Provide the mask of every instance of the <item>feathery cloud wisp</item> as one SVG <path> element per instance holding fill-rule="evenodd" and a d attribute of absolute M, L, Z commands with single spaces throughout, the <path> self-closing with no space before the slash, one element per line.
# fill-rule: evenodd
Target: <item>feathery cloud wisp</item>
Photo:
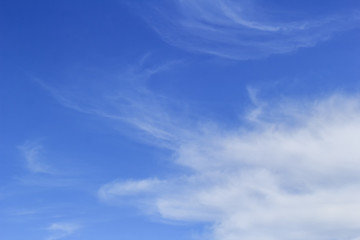
<path fill-rule="evenodd" d="M 320 42 L 328 39 L 337 32 L 357 26 L 360 18 L 358 12 L 339 13 L 314 19 L 302 18 L 290 18 L 286 12 L 265 10 L 254 1 L 214 0 L 210 1 L 206 0 L 172 0 L 165 3 L 161 1 L 155 6 L 150 7 L 153 11 L 147 19 L 147 12 L 142 13 L 150 25 L 167 43 L 190 51 L 203 53 L 231 59 L 241 60 L 261 58 L 270 55 L 292 52 L 300 48 L 313 46 Z"/>
<path fill-rule="evenodd" d="M 81 226 L 77 224 L 71 223 L 52 223 L 48 228 L 49 231 L 52 232 L 52 235 L 46 239 L 49 240 L 55 240 L 64 238 L 69 236 L 73 234 L 81 228 Z"/>
<path fill-rule="evenodd" d="M 20 146 L 18 146 L 19 151 L 20 150 L 24 157 L 26 161 L 27 167 L 31 172 L 38 173 L 50 173 L 52 172 L 49 166 L 48 166 L 42 161 L 41 156 L 43 150 L 43 146 L 37 142 L 31 141 L 29 141 Z"/>
<path fill-rule="evenodd" d="M 171 61 L 161 64 L 154 64 L 149 67 L 146 66 L 149 57 L 147 54 L 139 63 L 123 69 L 114 80 L 104 81 L 99 89 L 104 88 L 103 93 L 101 90 L 97 91 L 95 95 L 88 92 L 86 87 L 88 83 L 79 84 L 73 91 L 69 88 L 58 88 L 49 85 L 42 81 L 36 80 L 44 89 L 51 93 L 54 98 L 62 105 L 82 113 L 89 114 L 117 123 L 127 124 L 133 128 L 144 132 L 153 137 L 151 141 L 158 140 L 155 142 L 163 145 L 176 139 L 176 134 L 168 130 L 174 125 L 177 120 L 170 116 L 174 107 L 180 110 L 179 104 L 165 96 L 156 95 L 146 88 L 146 82 L 150 80 L 153 76 L 166 71 L 174 65 L 179 63 L 179 61 Z M 161 122 L 161 128 L 157 123 Z"/>

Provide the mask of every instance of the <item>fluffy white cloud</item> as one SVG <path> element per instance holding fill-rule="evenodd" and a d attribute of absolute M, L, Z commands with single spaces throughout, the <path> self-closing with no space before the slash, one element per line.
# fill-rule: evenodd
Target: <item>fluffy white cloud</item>
<path fill-rule="evenodd" d="M 217 240 L 236 240 L 241 239 L 252 240 L 305 239 L 314 240 L 347 239 L 352 240 L 360 236 L 360 155 L 360 102 L 357 97 L 350 98 L 338 96 L 334 96 L 327 99 L 300 104 L 293 103 L 281 104 L 272 107 L 262 108 L 253 124 L 245 128 L 223 130 L 219 127 L 205 127 L 200 131 L 188 129 L 187 134 L 181 135 L 173 143 L 175 163 L 189 170 L 182 176 L 171 179 L 158 180 L 150 179 L 135 181 L 116 181 L 102 187 L 99 192 L 102 199 L 118 199 L 139 193 L 139 198 L 143 199 L 151 209 L 166 219 L 182 221 L 212 223 L 212 237 Z M 179 133 L 174 126 L 173 131 Z"/>

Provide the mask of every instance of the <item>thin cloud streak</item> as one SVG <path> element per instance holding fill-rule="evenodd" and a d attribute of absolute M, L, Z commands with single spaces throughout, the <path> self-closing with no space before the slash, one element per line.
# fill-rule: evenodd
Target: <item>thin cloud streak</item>
<path fill-rule="evenodd" d="M 57 161 L 56 162 L 53 156 L 51 160 L 49 158 L 49 153 L 43 144 L 35 140 L 31 141 L 27 141 L 23 144 L 17 147 L 21 154 L 22 154 L 25 161 L 25 166 L 29 173 L 23 175 L 12 178 L 19 184 L 26 186 L 32 187 L 53 188 L 59 188 L 78 187 L 85 183 L 77 176 L 68 171 L 59 169 L 55 166 Z"/>
<path fill-rule="evenodd" d="M 72 235 L 82 227 L 78 224 L 72 223 L 53 223 L 48 227 L 48 231 L 52 232 L 51 236 L 48 237 L 47 240 L 55 240 L 65 238 L 71 235 Z"/>
<path fill-rule="evenodd" d="M 212 1 L 202 0 L 173 0 L 165 4 L 161 2 L 157 5 L 149 7 L 153 11 L 149 14 L 149 9 L 141 12 L 148 23 L 159 35 L 163 40 L 171 45 L 193 52 L 203 53 L 236 60 L 244 60 L 262 58 L 274 54 L 281 54 L 295 51 L 300 48 L 311 47 L 332 37 L 335 33 L 356 27 L 360 19 L 358 12 L 341 13 L 330 16 L 325 16 L 320 19 L 286 20 L 276 20 L 279 16 L 265 14 L 264 10 L 253 1 L 216 0 Z"/>
<path fill-rule="evenodd" d="M 43 150 L 43 146 L 37 142 L 33 141 L 28 141 L 22 145 L 18 146 L 19 151 L 20 150 L 24 157 L 26 162 L 27 167 L 31 172 L 38 173 L 52 173 L 52 171 L 50 167 L 43 162 L 42 156 Z"/>
<path fill-rule="evenodd" d="M 85 114 L 88 114 L 108 120 L 114 124 L 127 124 L 134 130 L 139 130 L 151 137 L 148 143 L 156 144 L 172 148 L 171 143 L 178 140 L 177 134 L 170 130 L 173 126 L 178 124 L 176 119 L 171 116 L 175 108 L 180 111 L 183 111 L 183 103 L 180 104 L 165 96 L 155 94 L 145 87 L 147 83 L 156 75 L 167 71 L 175 65 L 180 64 L 182 61 L 170 61 L 160 64 L 154 64 L 146 66 L 149 62 L 150 55 L 148 54 L 143 57 L 139 63 L 128 67 L 122 70 L 115 79 L 108 82 L 104 81 L 104 91 L 94 95 L 88 93 L 86 88 L 87 82 L 82 86 L 78 85 L 75 92 L 69 88 L 58 88 L 50 85 L 40 80 L 37 81 L 41 87 L 47 91 L 61 104 L 66 107 Z M 161 122 L 161 126 L 157 124 Z"/>
<path fill-rule="evenodd" d="M 152 192 L 158 186 L 162 184 L 162 182 L 157 179 L 143 179 L 145 180 L 136 181 L 130 180 L 123 182 L 120 183 L 116 181 L 113 182 L 105 185 L 101 187 L 100 191 L 99 189 L 99 194 L 103 200 L 108 200 L 107 198 L 113 194 L 109 194 L 109 193 L 113 193 L 114 195 L 121 196 L 135 195 L 140 193 L 141 192 Z"/>

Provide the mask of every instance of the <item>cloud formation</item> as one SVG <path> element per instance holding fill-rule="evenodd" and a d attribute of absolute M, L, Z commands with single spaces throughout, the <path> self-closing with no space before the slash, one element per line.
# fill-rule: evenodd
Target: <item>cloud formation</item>
<path fill-rule="evenodd" d="M 154 177 L 146 179 L 115 180 L 100 187 L 98 192 L 99 198 L 106 202 L 133 203 L 146 213 L 154 214 L 164 219 L 177 221 L 206 223 L 212 226 L 210 234 L 214 240 L 261 240 L 294 239 L 324 240 L 339 239 L 354 240 L 360 236 L 360 218 L 357 213 L 360 209 L 360 149 L 358 145 L 360 138 L 360 105 L 359 96 L 348 97 L 338 94 L 321 99 L 289 101 L 276 103 L 262 101 L 258 98 L 256 90 L 249 88 L 249 96 L 256 107 L 243 116 L 248 121 L 239 123 L 238 128 L 231 128 L 203 121 L 189 124 L 189 120 L 166 98 L 156 95 L 146 88 L 144 82 L 160 72 L 140 67 L 140 69 L 131 68 L 122 75 L 123 88 L 110 87 L 109 91 L 99 96 L 76 94 L 77 99 L 58 90 L 51 91 L 59 101 L 66 106 L 87 114 L 91 114 L 120 124 L 124 122 L 147 134 L 151 143 L 172 151 L 174 164 L 185 171 L 176 176 L 163 179 Z M 75 101 L 81 97 L 83 101 Z"/>
<path fill-rule="evenodd" d="M 19 151 L 20 150 L 24 157 L 26 161 L 27 167 L 31 172 L 38 173 L 51 173 L 52 171 L 49 166 L 48 166 L 43 162 L 42 158 L 43 146 L 37 142 L 35 141 L 27 141 L 27 142 L 20 146 L 18 146 Z"/>
<path fill-rule="evenodd" d="M 193 135 L 179 136 L 182 140 L 174 142 L 174 163 L 189 170 L 181 176 L 169 179 L 144 179 L 137 181 L 117 181 L 107 184 L 100 188 L 99 195 L 104 200 L 129 197 L 145 200 L 151 211 L 165 219 L 189 222 L 200 222 L 212 224 L 212 235 L 215 240 L 234 240 L 241 239 L 252 240 L 303 239 L 316 240 L 345 239 L 354 240 L 360 237 L 360 218 L 357 214 L 360 210 L 360 150 L 358 146 L 360 139 L 360 102 L 358 97 L 346 97 L 335 95 L 325 99 L 299 103 L 281 103 L 263 108 L 256 121 L 250 123 L 251 127 L 224 130 L 220 127 L 206 127 L 199 131 L 193 131 Z"/>
<path fill-rule="evenodd" d="M 81 226 L 77 224 L 71 223 L 52 223 L 48 228 L 49 231 L 53 233 L 52 234 L 51 236 L 46 239 L 48 240 L 55 240 L 65 238 L 73 234 L 81 228 Z"/>
<path fill-rule="evenodd" d="M 165 145 L 169 142 L 175 141 L 177 137 L 175 133 L 168 129 L 173 129 L 173 126 L 177 124 L 177 119 L 170 116 L 176 112 L 183 111 L 183 103 L 178 103 L 169 97 L 155 94 L 146 87 L 148 81 L 157 75 L 167 71 L 177 64 L 181 61 L 170 61 L 159 64 L 149 64 L 151 56 L 147 54 L 136 64 L 125 67 L 114 77 L 110 79 L 105 79 L 93 89 L 89 90 L 88 88 L 92 79 L 87 79 L 87 82 L 80 82 L 74 87 L 65 86 L 61 88 L 49 85 L 42 81 L 38 80 L 36 81 L 55 98 L 62 105 L 82 113 L 93 115 L 109 121 L 116 126 L 118 123 L 131 125 L 132 130 L 136 129 L 146 133 L 150 136 L 153 136 L 151 140 L 154 144 Z M 72 80 L 77 83 L 77 78 Z M 157 124 L 161 122 L 161 127 Z M 166 146 L 171 148 L 171 145 Z"/>
<path fill-rule="evenodd" d="M 269 55 L 286 53 L 294 51 L 300 48 L 313 46 L 332 37 L 336 33 L 357 26 L 359 21 L 359 12 L 336 13 L 316 18 L 308 18 L 297 13 L 293 8 L 290 13 L 286 11 L 277 11 L 273 9 L 266 9 L 256 1 L 243 0 L 239 1 L 231 0 L 172 0 L 167 2 L 160 1 L 150 7 L 151 11 L 147 9 L 142 14 L 153 29 L 160 35 L 163 40 L 172 45 L 189 51 L 203 53 L 231 59 L 242 60 L 261 58 Z"/>

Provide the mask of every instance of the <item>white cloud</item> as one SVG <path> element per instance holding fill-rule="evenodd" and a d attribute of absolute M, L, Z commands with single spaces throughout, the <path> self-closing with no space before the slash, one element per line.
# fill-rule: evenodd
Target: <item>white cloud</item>
<path fill-rule="evenodd" d="M 141 12 L 152 27 L 164 40 L 170 44 L 190 51 L 204 53 L 232 59 L 244 60 L 264 57 L 273 54 L 278 54 L 291 52 L 303 47 L 310 47 L 322 41 L 329 39 L 334 33 L 358 26 L 359 17 L 358 12 L 339 13 L 329 16 L 323 16 L 319 19 L 297 18 L 289 19 L 289 15 L 296 15 L 296 9 L 290 14 L 285 11 L 274 11 L 274 9 L 266 9 L 255 1 L 215 0 L 172 0 L 156 6 L 152 5 L 150 15 L 147 11 Z"/>
<path fill-rule="evenodd" d="M 27 167 L 31 172 L 38 173 L 50 173 L 52 172 L 49 166 L 48 166 L 44 163 L 42 158 L 43 146 L 37 142 L 33 141 L 27 141 L 27 142 L 20 146 L 18 146 L 19 151 L 20 150 L 24 157 L 26 161 Z"/>
<path fill-rule="evenodd" d="M 48 228 L 48 230 L 52 233 L 51 236 L 48 237 L 47 240 L 55 240 L 65 238 L 73 234 L 81 228 L 82 227 L 78 224 L 72 223 L 52 223 Z"/>
<path fill-rule="evenodd" d="M 153 144 L 166 145 L 172 147 L 166 143 L 176 140 L 177 136 L 174 132 L 168 131 L 178 121 L 170 116 L 174 109 L 182 111 L 182 106 L 174 101 L 165 96 L 157 95 L 147 89 L 145 83 L 150 80 L 153 76 L 165 72 L 173 66 L 180 63 L 182 61 L 170 61 L 160 64 L 150 64 L 149 55 L 145 55 L 138 64 L 132 65 L 121 70 L 114 79 L 101 81 L 96 90 L 93 89 L 89 91 L 89 82 L 93 83 L 91 78 L 84 83 L 77 79 L 73 79 L 74 82 L 80 82 L 76 86 L 54 87 L 40 80 L 36 81 L 55 98 L 62 105 L 82 113 L 89 114 L 108 120 L 116 126 L 117 123 L 126 124 L 134 129 L 140 130 L 154 137 L 150 140 Z M 161 126 L 157 123 L 161 122 Z M 133 135 L 134 131 L 130 133 Z"/>
<path fill-rule="evenodd" d="M 360 141 L 360 105 L 359 96 L 348 97 L 336 95 L 323 99 L 277 103 L 260 101 L 253 89 L 249 88 L 249 93 L 257 111 L 255 117 L 252 110 L 244 119 L 252 120 L 245 124 L 240 123 L 238 128 L 224 128 L 213 123 L 201 123 L 189 124 L 181 115 L 177 108 L 167 107 L 168 99 L 155 96 L 141 84 L 125 87 L 121 90 L 112 94 L 106 94 L 99 98 L 87 95 L 88 105 L 84 105 L 67 96 L 78 108 L 74 109 L 118 122 L 126 122 L 148 134 L 152 144 L 172 150 L 174 163 L 187 171 L 182 175 L 166 179 L 150 178 L 138 180 L 113 181 L 99 188 L 99 197 L 105 201 L 124 203 L 132 202 L 147 213 L 156 215 L 169 220 L 206 223 L 212 225 L 211 235 L 214 240 L 267 240 L 290 239 L 327 240 L 336 239 L 353 240 L 360 236 L 360 218 L 357 214 L 360 210 L 360 149 L 357 145 Z M 125 81 L 143 82 L 151 78 L 153 72 L 143 69 L 139 71 L 129 71 L 123 75 Z M 66 99 L 57 91 L 60 100 Z"/>
<path fill-rule="evenodd" d="M 139 198 L 147 202 L 147 206 L 165 219 L 182 221 L 211 223 L 213 240 L 235 240 L 242 239 L 251 240 L 306 239 L 310 240 L 357 239 L 360 235 L 360 159 L 360 102 L 358 97 L 345 97 L 337 95 L 326 99 L 303 103 L 267 104 L 253 127 L 225 130 L 220 127 L 204 127 L 201 131 L 193 130 L 193 135 L 178 135 L 179 139 L 173 142 L 174 148 L 175 163 L 190 170 L 182 176 L 170 179 L 157 180 L 121 181 L 113 182 L 102 187 L 99 192 L 102 199 L 120 200 L 128 195 L 139 193 Z M 178 125 L 172 128 L 177 133 Z"/>
<path fill-rule="evenodd" d="M 122 196 L 135 195 L 140 193 L 153 192 L 157 190 L 158 190 L 158 186 L 161 185 L 161 181 L 157 179 L 146 179 L 137 181 L 131 180 L 129 180 L 122 182 L 115 181 L 106 185 L 102 186 L 99 192 L 100 197 L 105 200 L 109 200 L 109 197 L 114 197 Z"/>

